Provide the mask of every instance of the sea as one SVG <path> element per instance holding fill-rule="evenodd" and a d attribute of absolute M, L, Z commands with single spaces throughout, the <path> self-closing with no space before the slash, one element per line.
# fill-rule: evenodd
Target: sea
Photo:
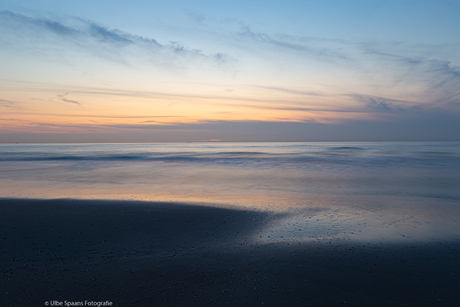
<path fill-rule="evenodd" d="M 54 199 L 59 198 L 154 201 L 228 207 L 240 210 L 256 210 L 288 213 L 284 221 L 271 227 L 271 239 L 292 237 L 292 229 L 310 219 L 310 225 L 295 235 L 332 237 L 347 234 L 375 240 L 389 238 L 435 239 L 460 236 L 460 142 L 310 142 L 275 143 L 194 142 L 188 143 L 96 144 L 0 144 L 0 198 Z"/>

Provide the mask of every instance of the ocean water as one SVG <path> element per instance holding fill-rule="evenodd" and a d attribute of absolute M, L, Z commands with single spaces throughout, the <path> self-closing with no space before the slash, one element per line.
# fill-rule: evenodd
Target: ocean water
<path fill-rule="evenodd" d="M 213 142 L 209 143 L 90 144 L 0 144 L 0 197 L 108 199 L 187 202 L 294 213 L 266 230 L 272 233 L 269 239 L 296 237 L 321 237 L 358 236 L 370 238 L 424 238 L 460 236 L 460 142 L 383 142 L 329 143 L 234 143 Z M 303 225 L 297 234 L 291 229 Z"/>

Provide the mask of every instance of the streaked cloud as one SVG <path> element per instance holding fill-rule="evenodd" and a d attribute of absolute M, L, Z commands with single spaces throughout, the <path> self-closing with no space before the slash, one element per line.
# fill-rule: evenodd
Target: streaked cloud
<path fill-rule="evenodd" d="M 3 99 L 0 99 L 0 107 L 4 107 L 9 108 L 14 107 L 18 104 L 17 102 Z"/>
<path fill-rule="evenodd" d="M 3 32 L 8 31 L 10 35 L 15 36 L 17 41 L 26 40 L 28 36 L 38 33 L 41 38 L 45 39 L 55 39 L 52 36 L 60 37 L 63 41 L 80 50 L 86 52 L 101 51 L 96 47 L 99 45 L 110 45 L 113 54 L 120 55 L 120 51 L 130 46 L 134 46 L 142 50 L 146 55 L 151 54 L 166 57 L 170 60 L 179 56 L 194 57 L 220 64 L 234 60 L 223 52 L 219 52 L 214 54 L 205 54 L 200 50 L 187 47 L 177 42 L 170 42 L 166 44 L 161 44 L 154 39 L 133 34 L 116 29 L 110 29 L 95 22 L 74 17 L 66 19 L 73 25 L 67 25 L 62 22 L 44 18 L 37 18 L 2 10 L 0 14 L 2 21 Z M 108 60 L 114 60 L 118 57 L 109 57 Z M 56 44 L 52 40 L 50 43 Z"/>
<path fill-rule="evenodd" d="M 345 61 L 350 60 L 346 52 L 343 52 L 344 45 L 349 45 L 342 41 L 334 39 L 330 39 L 309 37 L 299 37 L 283 34 L 273 35 L 261 32 L 253 32 L 248 25 L 244 25 L 243 30 L 237 34 L 240 36 L 250 40 L 279 48 L 298 52 L 317 57 L 327 61 L 334 60 L 338 60 Z"/>
<path fill-rule="evenodd" d="M 357 121 L 335 124 L 304 122 L 227 121 L 204 121 L 200 123 L 190 124 L 179 123 L 175 124 L 143 124 L 131 125 L 125 124 L 103 125 L 84 125 L 66 124 L 36 123 L 22 124 L 30 129 L 0 133 L 0 140 L 4 141 L 13 136 L 19 141 L 25 141 L 31 136 L 30 131 L 33 127 L 35 141 L 42 142 L 47 142 L 53 139 L 54 134 L 67 135 L 69 141 L 76 141 L 91 133 L 91 140 L 98 142 L 112 141 L 113 136 L 122 142 L 130 142 L 135 141 L 144 142 L 191 141 L 217 139 L 224 141 L 252 141 L 256 139 L 260 141 L 393 141 L 397 140 L 404 141 L 410 140 L 425 141 L 437 140 L 441 141 L 458 140 L 458 132 L 460 128 L 459 113 L 453 114 L 440 109 L 427 111 L 418 110 L 409 114 L 403 121 L 398 120 L 386 121 Z"/>
<path fill-rule="evenodd" d="M 69 94 L 70 93 L 66 93 L 66 94 L 57 95 L 61 101 L 74 104 L 80 105 L 80 102 L 73 100 L 65 98 L 63 98 Z"/>

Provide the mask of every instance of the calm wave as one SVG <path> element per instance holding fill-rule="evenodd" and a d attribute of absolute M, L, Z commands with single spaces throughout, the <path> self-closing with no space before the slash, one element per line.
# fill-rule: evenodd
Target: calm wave
<path fill-rule="evenodd" d="M 244 204 L 264 203 L 268 202 L 282 206 L 303 206 L 307 199 L 323 199 L 333 196 L 349 197 L 359 195 L 375 196 L 382 195 L 460 199 L 460 142 L 416 142 L 370 143 L 178 143 L 154 144 L 0 144 L 0 194 L 5 197 L 48 197 L 109 198 L 127 198 L 156 200 L 209 201 Z"/>
<path fill-rule="evenodd" d="M 0 161 L 58 161 L 62 160 L 89 161 L 124 161 L 128 160 L 149 161 L 161 161 L 182 160 L 186 162 L 214 162 L 218 163 L 223 160 L 236 161 L 243 159 L 250 161 L 264 161 L 272 162 L 276 161 L 293 162 L 311 162 L 327 158 L 330 163 L 334 163 L 334 158 L 338 161 L 344 158 L 352 159 L 378 160 L 387 159 L 411 159 L 415 160 L 422 159 L 442 160 L 447 159 L 460 160 L 460 142 L 439 142 L 381 143 L 251 143 L 222 143 L 146 144 L 74 144 L 70 145 L 40 144 L 0 145 Z"/>
<path fill-rule="evenodd" d="M 429 240 L 441 237 L 460 237 L 460 142 L 437 142 L 383 143 L 187 143 L 147 144 L 19 144 L 0 145 L 0 197 L 40 198 L 126 199 L 174 202 L 192 202 L 290 212 L 295 214 L 267 228 L 267 237 L 272 239 L 302 236 L 306 238 L 340 236 L 347 238 L 382 240 L 407 238 Z"/>

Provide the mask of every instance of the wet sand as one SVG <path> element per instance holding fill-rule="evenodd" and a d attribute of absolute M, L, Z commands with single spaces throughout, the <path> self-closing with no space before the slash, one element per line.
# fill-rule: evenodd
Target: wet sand
<path fill-rule="evenodd" d="M 0 306 L 44 306 L 45 302 L 110 302 L 114 306 L 222 306 L 458 306 L 460 302 L 460 241 L 454 240 L 361 242 L 357 240 L 319 238 L 310 240 L 278 238 L 270 240 L 261 237 L 267 234 L 267 226 L 285 217 L 287 213 L 279 213 L 165 203 L 79 200 L 36 200 L 0 199 L 0 261 L 1 265 Z"/>

